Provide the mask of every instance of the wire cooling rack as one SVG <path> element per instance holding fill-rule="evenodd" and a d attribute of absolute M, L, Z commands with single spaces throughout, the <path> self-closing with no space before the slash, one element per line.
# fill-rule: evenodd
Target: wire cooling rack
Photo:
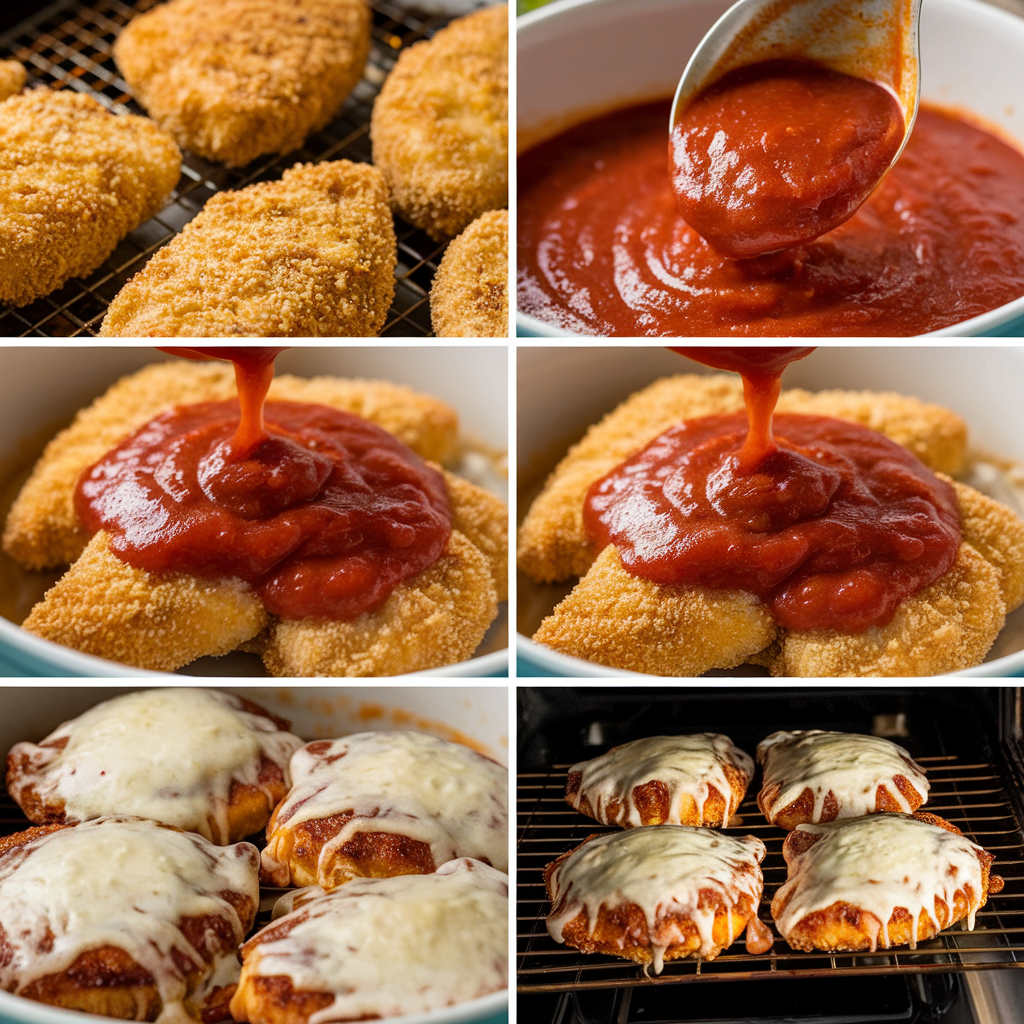
<path fill-rule="evenodd" d="M 940 815 L 997 857 L 992 871 L 1005 879 L 1005 887 L 978 913 L 974 932 L 967 932 L 961 923 L 914 950 L 904 947 L 878 954 L 807 953 L 791 950 L 774 927 L 769 910 L 772 897 L 787 876 L 781 848 L 787 832 L 766 823 L 751 795 L 738 810 L 742 820 L 725 831 L 758 836 L 768 848 L 762 867 L 765 883 L 760 915 L 776 940 L 769 954 L 746 954 L 742 938 L 712 961 L 686 960 L 666 963 L 662 975 L 648 977 L 632 962 L 601 954 L 585 955 L 551 940 L 544 923 L 549 907 L 543 884 L 544 866 L 591 834 L 614 831 L 574 811 L 563 801 L 568 764 L 557 764 L 518 776 L 517 929 L 518 992 L 534 993 L 770 978 L 888 975 L 900 973 L 965 972 L 983 969 L 1024 967 L 1024 836 L 998 769 L 989 763 L 969 762 L 950 756 L 915 757 L 927 770 L 932 789 L 924 810 Z"/>
<path fill-rule="evenodd" d="M 158 249 L 177 234 L 215 192 L 279 178 L 294 163 L 341 159 L 365 162 L 370 160 L 369 122 L 373 101 L 402 49 L 432 35 L 450 19 L 432 16 L 383 0 L 370 0 L 372 19 L 372 45 L 364 76 L 328 127 L 310 136 L 302 148 L 284 156 L 261 157 L 243 169 L 230 169 L 185 152 L 180 182 L 161 212 L 132 232 L 97 270 L 85 279 L 73 279 L 57 291 L 18 310 L 0 306 L 0 337 L 31 336 L 65 337 L 96 336 L 108 305 L 124 284 Z M 111 56 L 114 39 L 132 17 L 153 7 L 158 0 L 58 0 L 0 36 L 0 59 L 18 59 L 29 71 L 29 84 L 69 88 L 88 94 L 116 114 L 145 112 L 135 103 Z M 398 257 L 395 298 L 383 331 L 383 336 L 428 336 L 431 332 L 428 293 L 446 243 L 436 244 L 426 233 L 396 218 Z"/>

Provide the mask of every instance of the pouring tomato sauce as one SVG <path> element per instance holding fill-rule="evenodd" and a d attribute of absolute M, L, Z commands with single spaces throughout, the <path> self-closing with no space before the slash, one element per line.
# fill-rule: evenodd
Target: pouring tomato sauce
<path fill-rule="evenodd" d="M 165 350 L 191 358 L 226 358 L 234 362 L 240 399 L 181 406 L 159 416 L 120 443 L 80 477 L 75 496 L 76 511 L 89 531 L 107 530 L 112 551 L 127 564 L 153 572 L 185 572 L 205 578 L 237 577 L 253 585 L 271 613 L 292 619 L 310 616 L 350 620 L 381 605 L 397 584 L 423 570 L 443 554 L 452 527 L 444 477 L 384 430 L 353 414 L 316 404 L 266 400 L 280 348 L 218 347 Z"/>
<path fill-rule="evenodd" d="M 784 367 L 813 350 L 806 348 L 680 348 L 676 350 L 711 366 L 743 373 L 748 412 L 701 417 L 670 429 L 591 486 L 584 505 L 585 528 L 600 545 L 614 544 L 627 571 L 662 585 L 733 589 L 755 594 L 770 607 L 778 624 L 793 630 L 830 629 L 854 633 L 889 622 L 901 602 L 947 573 L 961 544 L 956 492 L 908 451 L 879 433 L 856 424 L 826 417 L 773 413 Z"/>

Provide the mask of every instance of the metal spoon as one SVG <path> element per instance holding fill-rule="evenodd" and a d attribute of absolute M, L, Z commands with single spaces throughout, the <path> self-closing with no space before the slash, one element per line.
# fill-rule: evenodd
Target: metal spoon
<path fill-rule="evenodd" d="M 847 75 L 872 81 L 890 90 L 902 108 L 905 128 L 902 142 L 890 165 L 895 163 L 909 139 L 918 110 L 920 75 L 919 46 L 919 21 L 922 0 L 739 0 L 709 30 L 691 57 L 677 87 L 670 116 L 669 133 L 696 94 L 733 69 L 772 59 L 806 59 Z"/>

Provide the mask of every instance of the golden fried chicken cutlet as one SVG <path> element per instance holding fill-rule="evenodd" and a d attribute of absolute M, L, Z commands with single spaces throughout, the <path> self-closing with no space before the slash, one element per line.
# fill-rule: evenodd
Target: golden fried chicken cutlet
<path fill-rule="evenodd" d="M 171 0 L 133 19 L 117 38 L 113 52 L 117 64 L 140 104 L 182 147 L 208 159 L 232 166 L 243 166 L 264 153 L 287 153 L 299 147 L 310 133 L 326 126 L 361 78 L 370 47 L 370 18 L 366 0 Z"/>
<path fill-rule="evenodd" d="M 74 512 L 73 495 L 80 473 L 120 441 L 157 414 L 175 405 L 232 397 L 234 390 L 232 371 L 225 365 L 175 362 L 150 366 L 118 382 L 51 442 L 11 510 L 4 535 L 4 550 L 23 565 L 35 567 L 74 563 L 22 624 L 32 633 L 87 653 L 149 669 L 172 671 L 200 657 L 241 648 L 260 654 L 269 672 L 279 675 L 383 675 L 432 668 L 471 657 L 504 599 L 507 570 L 507 516 L 504 504 L 475 485 L 445 472 L 454 529 L 443 557 L 418 575 L 398 585 L 382 606 L 351 621 L 314 619 L 279 620 L 268 614 L 251 588 L 238 580 L 205 581 L 184 573 L 152 574 L 129 566 L 111 553 L 104 531 L 89 539 Z M 439 401 L 387 382 L 315 378 L 308 380 L 284 375 L 274 380 L 269 399 L 315 402 L 358 414 L 388 430 L 422 456 L 433 461 L 450 460 L 457 451 L 457 416 Z"/>
<path fill-rule="evenodd" d="M 0 102 L 18 93 L 24 87 L 27 76 L 25 68 L 20 62 L 12 60 L 0 61 Z"/>
<path fill-rule="evenodd" d="M 21 307 L 58 289 L 71 278 L 91 273 L 110 255 L 123 237 L 160 210 L 180 177 L 181 155 L 172 137 L 144 117 L 112 115 L 92 98 L 72 91 L 38 88 L 0 102 L 0 281 L 0 301 Z"/>
<path fill-rule="evenodd" d="M 479 217 L 448 246 L 442 259 L 433 283 L 430 295 L 431 318 L 435 335 L 439 337 L 504 337 L 508 331 L 508 211 L 488 211 Z"/>
<path fill-rule="evenodd" d="M 297 164 L 278 180 L 214 195 L 199 214 L 122 288 L 107 310 L 99 335 L 109 337 L 296 337 L 377 336 L 382 330 L 393 298 L 396 243 L 383 176 L 372 166 L 343 160 L 318 164 Z"/>
<path fill-rule="evenodd" d="M 374 104 L 371 125 L 374 164 L 382 170 L 389 184 L 393 208 L 412 224 L 425 230 L 435 241 L 457 235 L 485 211 L 508 206 L 508 7 L 501 4 L 458 19 L 432 37 L 403 51 Z"/>
<path fill-rule="evenodd" d="M 748 663 L 764 665 L 775 675 L 820 676 L 930 675 L 979 665 L 1003 626 L 1006 614 L 1024 602 L 1024 524 L 1010 509 L 963 484 L 954 483 L 963 539 L 953 567 L 942 577 L 902 603 L 890 623 L 854 634 L 822 629 L 800 632 L 779 628 L 766 605 L 745 591 L 659 585 L 626 572 L 613 544 L 597 552 L 584 530 L 582 510 L 589 485 L 676 423 L 686 419 L 743 408 L 742 384 L 731 377 L 685 375 L 664 379 L 631 397 L 590 430 L 560 463 L 531 508 L 520 531 L 519 566 L 534 580 L 549 581 L 581 576 L 580 582 L 543 622 L 533 639 L 558 651 L 601 664 L 651 674 L 689 676 Z M 967 432 L 960 418 L 939 407 L 894 394 L 790 390 L 780 396 L 778 411 L 834 416 L 867 425 L 914 452 L 927 466 L 943 475 L 964 468 Z"/>

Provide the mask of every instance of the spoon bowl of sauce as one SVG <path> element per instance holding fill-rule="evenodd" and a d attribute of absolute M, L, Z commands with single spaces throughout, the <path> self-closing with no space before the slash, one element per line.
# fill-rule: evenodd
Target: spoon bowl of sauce
<path fill-rule="evenodd" d="M 810 242 L 843 223 L 861 206 L 904 150 L 916 118 L 920 88 L 919 27 L 920 0 L 740 0 L 715 23 L 691 57 L 677 87 L 670 114 L 669 164 L 674 192 L 684 217 L 720 254 L 733 259 L 751 258 Z"/>

